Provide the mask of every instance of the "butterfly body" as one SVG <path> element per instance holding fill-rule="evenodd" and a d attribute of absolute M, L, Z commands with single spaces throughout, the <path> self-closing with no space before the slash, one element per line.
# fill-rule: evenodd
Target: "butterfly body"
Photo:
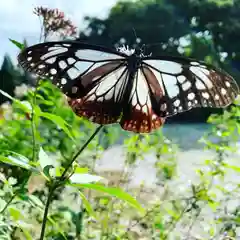
<path fill-rule="evenodd" d="M 19 56 L 19 62 L 25 69 L 44 77 L 48 78 L 66 94 L 69 104 L 77 115 L 86 117 L 92 121 L 101 124 L 109 124 L 119 122 L 123 129 L 135 132 L 149 132 L 163 125 L 165 118 L 181 112 L 189 110 L 195 107 L 223 107 L 229 105 L 235 98 L 239 91 L 238 86 L 232 77 L 221 70 L 214 67 L 198 61 L 181 57 L 163 56 L 145 56 L 141 49 L 132 50 L 124 47 L 114 50 L 99 46 L 82 43 L 78 41 L 61 41 L 57 42 L 50 42 L 35 45 L 24 50 Z"/>

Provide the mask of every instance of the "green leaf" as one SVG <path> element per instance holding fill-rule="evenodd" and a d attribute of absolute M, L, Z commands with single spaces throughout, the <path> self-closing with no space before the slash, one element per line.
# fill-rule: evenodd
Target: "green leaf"
<path fill-rule="evenodd" d="M 32 237 L 29 231 L 28 231 L 24 228 L 20 226 L 26 238 L 26 240 L 32 240 Z"/>
<path fill-rule="evenodd" d="M 80 173 L 78 174 L 83 173 L 88 173 L 89 169 L 87 168 L 76 167 L 74 171 L 74 173 Z"/>
<path fill-rule="evenodd" d="M 1 94 L 8 98 L 18 105 L 23 111 L 28 113 L 31 112 L 31 108 L 29 108 L 29 104 L 28 106 L 26 102 L 28 101 L 24 101 L 22 102 L 14 98 L 7 93 L 0 89 L 0 94 Z"/>
<path fill-rule="evenodd" d="M 14 166 L 18 166 L 25 169 L 30 170 L 34 172 L 39 172 L 36 168 L 32 167 L 29 163 L 29 160 L 23 156 L 19 157 L 21 156 L 16 157 L 10 156 L 7 157 L 3 156 L 0 155 L 0 161 Z"/>
<path fill-rule="evenodd" d="M 11 207 L 9 207 L 9 212 L 11 216 L 12 216 L 15 221 L 19 220 L 20 219 L 24 219 L 23 215 L 21 213 L 18 209 Z"/>
<path fill-rule="evenodd" d="M 50 165 L 46 165 L 43 169 L 43 173 L 47 178 L 49 181 L 52 177 L 50 173 L 50 170 L 55 168 L 53 167 L 55 166 Z"/>
<path fill-rule="evenodd" d="M 70 177 L 70 181 L 73 183 L 85 183 L 83 184 L 88 183 L 97 182 L 104 179 L 103 177 L 95 175 L 88 174 L 86 173 L 81 174 L 75 173 Z"/>
<path fill-rule="evenodd" d="M 68 125 L 66 121 L 64 120 L 59 116 L 49 113 L 39 111 L 38 114 L 38 115 L 43 117 L 53 122 L 54 123 L 64 131 L 69 137 L 70 138 L 73 140 L 74 140 L 73 136 L 68 127 Z"/>
<path fill-rule="evenodd" d="M 232 165 L 226 164 L 225 162 L 224 167 L 225 167 L 233 170 L 237 172 L 240 172 L 240 167 Z"/>
<path fill-rule="evenodd" d="M 139 203 L 129 194 L 118 188 L 114 188 L 108 187 L 98 184 L 92 184 L 90 183 L 82 184 L 76 183 L 78 184 L 68 184 L 74 187 L 82 188 L 86 188 L 90 189 L 95 190 L 106 193 L 112 196 L 116 197 L 121 200 L 123 200 L 135 208 L 142 212 L 144 212 L 145 211 Z"/>
<path fill-rule="evenodd" d="M 15 40 L 9 38 L 10 41 L 21 50 L 23 50 L 25 47 L 25 45 Z"/>
<path fill-rule="evenodd" d="M 38 197 L 34 195 L 30 195 L 29 198 L 29 199 L 33 204 L 38 206 L 39 207 L 43 209 L 44 208 L 44 204 L 42 202 Z"/>
<path fill-rule="evenodd" d="M 95 219 L 96 217 L 95 212 L 93 210 L 91 206 L 91 205 L 88 200 L 82 192 L 79 192 L 80 195 L 84 205 L 86 209 L 89 214 L 90 215 L 94 217 Z"/>

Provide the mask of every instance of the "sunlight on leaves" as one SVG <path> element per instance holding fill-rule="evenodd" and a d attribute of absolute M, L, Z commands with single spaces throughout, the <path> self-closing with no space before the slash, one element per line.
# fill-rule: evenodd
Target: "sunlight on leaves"
<path fill-rule="evenodd" d="M 75 173 L 70 177 L 70 181 L 73 183 L 85 183 L 83 184 L 87 183 L 98 182 L 104 179 L 103 177 L 95 175 L 93 175 L 85 173 L 86 174 L 82 173 L 82 174 Z"/>
<path fill-rule="evenodd" d="M 145 211 L 142 206 L 138 203 L 136 199 L 135 199 L 129 194 L 118 188 L 107 187 L 99 184 L 93 184 L 89 183 L 87 184 L 68 184 L 71 186 L 81 188 L 85 188 L 102 192 L 110 195 L 122 200 L 126 202 L 132 206 L 137 209 L 141 212 L 143 212 Z"/>
<path fill-rule="evenodd" d="M 17 156 L 19 157 L 7 156 L 9 157 L 1 156 L 0 157 L 0 161 L 1 161 L 8 164 L 21 167 L 22 168 L 33 171 L 34 172 L 39 172 L 38 169 L 31 166 L 28 159 L 23 156 L 21 157 Z"/>

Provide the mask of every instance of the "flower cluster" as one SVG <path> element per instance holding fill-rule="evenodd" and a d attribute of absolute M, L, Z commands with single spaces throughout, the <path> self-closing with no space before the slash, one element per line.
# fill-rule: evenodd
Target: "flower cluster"
<path fill-rule="evenodd" d="M 34 9 L 34 14 L 42 18 L 43 22 L 42 23 L 42 27 L 44 40 L 52 33 L 57 33 L 61 36 L 59 37 L 75 36 L 77 32 L 76 29 L 77 29 L 70 20 L 66 19 L 65 18 L 64 13 L 60 11 L 57 9 L 50 9 L 42 7 L 37 7 L 35 8 Z"/>

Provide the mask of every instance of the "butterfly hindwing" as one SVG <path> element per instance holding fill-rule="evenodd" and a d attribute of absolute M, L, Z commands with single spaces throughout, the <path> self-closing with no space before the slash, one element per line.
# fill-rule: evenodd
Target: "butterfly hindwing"
<path fill-rule="evenodd" d="M 156 114 L 153 109 L 151 98 L 152 94 L 153 94 L 150 88 L 142 69 L 138 69 L 134 76 L 132 88 L 130 93 L 128 101 L 125 105 L 123 109 L 123 114 L 121 119 L 120 124 L 124 130 L 132 131 L 139 133 L 146 133 L 158 128 L 163 125 L 164 119 Z M 157 93 L 162 94 L 161 91 Z"/>

